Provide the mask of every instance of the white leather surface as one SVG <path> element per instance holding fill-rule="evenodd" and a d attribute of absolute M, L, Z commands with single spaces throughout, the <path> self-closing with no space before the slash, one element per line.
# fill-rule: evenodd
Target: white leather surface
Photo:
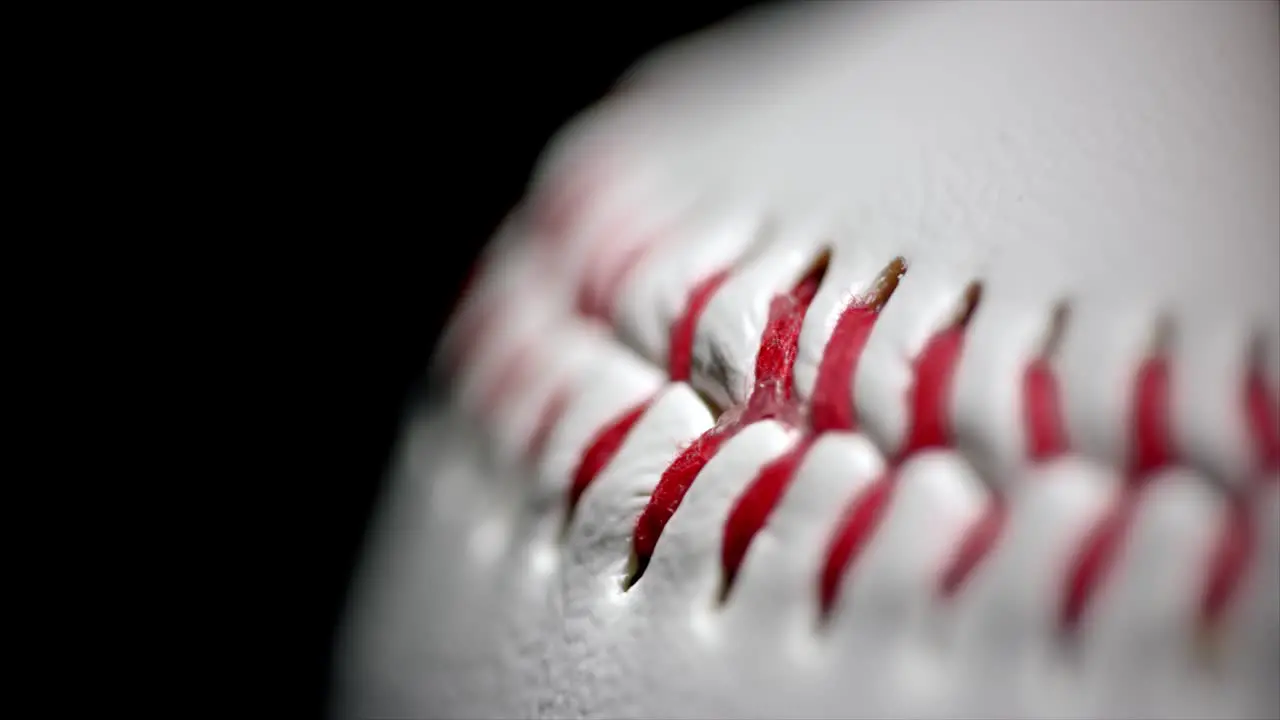
<path fill-rule="evenodd" d="M 862 5 L 830 3 L 776 8 L 654 54 L 612 95 L 553 140 L 529 196 L 490 251 L 483 274 L 446 338 L 441 362 L 457 361 L 451 398 L 411 416 L 340 639 L 333 712 L 339 717 L 1280 717 L 1280 482 L 1259 472 L 1241 398 L 1251 368 L 1280 388 L 1280 15 L 1274 2 L 995 2 Z M 842 308 L 867 292 L 895 256 L 909 268 L 876 323 L 850 383 L 860 432 L 827 434 L 817 441 L 750 548 L 726 603 L 719 604 L 720 545 L 730 507 L 762 466 L 797 442 L 799 431 L 770 420 L 746 427 L 706 464 L 663 533 L 645 576 L 625 591 L 632 528 L 668 463 L 716 420 L 698 392 L 722 406 L 745 399 L 772 296 L 786 291 L 825 249 L 830 267 L 803 323 L 794 378 L 802 403 L 814 390 L 818 365 Z M 847 503 L 897 455 L 906 433 L 914 357 L 953 318 L 972 282 L 983 286 L 946 403 L 953 445 L 907 458 L 881 524 L 843 580 L 830 621 L 819 623 L 818 573 Z M 1130 532 L 1074 635 L 1065 638 L 1058 617 L 1064 577 L 1083 537 L 1114 501 L 1133 453 L 1134 374 L 1156 349 L 1162 324 L 1171 375 L 1169 419 L 1180 466 L 1160 470 L 1141 495 Z M 1044 464 L 1027 460 L 1021 371 L 1042 352 L 1058 304 L 1070 310 L 1054 359 L 1071 454 Z M 1257 534 L 1243 583 L 1210 641 L 1196 623 L 1207 563 L 1231 493 L 1245 493 Z M 610 419 L 648 397 L 656 398 L 584 495 L 566 531 L 564 498 L 583 450 Z M 946 603 L 932 589 L 963 533 L 1000 496 L 1009 518 L 990 553 Z M 667 381 L 668 330 L 698 280 L 733 267 L 696 326 L 692 386 Z M 574 183 L 590 187 L 574 221 L 549 238 L 532 208 Z M 561 388 L 569 400 L 536 464 L 523 454 L 547 401 Z M 616 297 L 610 319 L 582 319 L 573 305 L 582 285 Z M 485 399 L 514 355 L 524 374 L 488 408 Z M 614 288 L 606 282 L 639 242 L 653 245 Z"/>

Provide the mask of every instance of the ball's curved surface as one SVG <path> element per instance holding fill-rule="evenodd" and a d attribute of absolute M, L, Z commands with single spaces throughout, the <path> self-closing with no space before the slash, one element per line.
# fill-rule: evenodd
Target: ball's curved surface
<path fill-rule="evenodd" d="M 1274 2 L 1040 2 L 789 6 L 769 9 L 657 52 L 552 141 L 525 202 L 494 241 L 444 341 L 438 367 L 450 392 L 412 415 L 341 638 L 334 708 L 339 717 L 1277 717 L 1280 713 L 1280 202 L 1280 15 Z"/>

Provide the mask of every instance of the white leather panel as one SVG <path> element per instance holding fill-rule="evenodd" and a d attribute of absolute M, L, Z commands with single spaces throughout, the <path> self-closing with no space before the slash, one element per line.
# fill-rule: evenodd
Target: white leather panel
<path fill-rule="evenodd" d="M 345 717 L 925 717 L 1276 716 L 1280 711 L 1280 483 L 1257 467 L 1257 443 L 1243 406 L 1248 373 L 1261 369 L 1273 395 L 1280 389 L 1280 16 L 1276 2 L 821 3 L 773 8 L 671 46 L 639 65 L 627 83 L 558 133 L 536 172 L 529 202 L 514 211 L 444 338 L 438 368 L 449 376 L 447 397 L 410 418 L 341 635 L 334 714 Z M 789 290 L 824 250 L 831 264 L 802 325 L 794 377 L 801 405 L 812 397 L 824 351 L 840 313 L 897 256 L 908 268 L 877 321 L 850 380 L 860 432 L 818 438 L 751 545 L 726 602 L 719 603 L 720 546 L 729 509 L 764 463 L 788 449 L 805 430 L 770 421 L 745 428 L 706 465 L 664 531 L 645 576 L 624 591 L 633 527 L 669 462 L 716 419 L 694 388 L 724 407 L 746 399 L 771 298 Z M 1167 426 L 1173 457 L 1138 498 L 1131 528 L 1073 630 L 1061 626 L 1064 584 L 1086 536 L 1115 502 L 1135 456 L 1137 371 L 1156 353 L 1169 363 Z M 916 358 L 931 336 L 954 321 L 973 282 L 982 286 L 943 405 L 953 433 L 951 447 L 901 459 Z M 895 494 L 863 553 L 846 572 L 830 623 L 818 622 L 818 575 L 847 506 L 859 489 L 898 462 Z M 1045 350 L 1056 307 L 1067 311 L 1052 357 L 1068 444 L 1066 456 L 1043 464 L 1027 458 L 1024 368 Z M 1200 628 L 1198 610 L 1212 549 L 1235 496 L 1255 519 L 1242 582 L 1216 628 Z M 586 492 L 566 530 L 564 494 L 585 448 L 601 428 L 645 398 L 657 397 Z M 1007 504 L 1007 523 L 954 598 L 937 598 L 937 575 L 966 530 L 999 497 Z M 698 280 L 733 266 L 696 326 L 691 386 L 668 380 L 669 332 Z M 560 387 L 571 393 L 537 468 L 521 461 L 546 405 Z M 581 288 L 616 297 L 611 319 L 576 317 Z M 560 226 L 540 206 L 577 188 L 588 189 Z M 626 275 L 617 273 L 640 241 L 655 243 Z"/>

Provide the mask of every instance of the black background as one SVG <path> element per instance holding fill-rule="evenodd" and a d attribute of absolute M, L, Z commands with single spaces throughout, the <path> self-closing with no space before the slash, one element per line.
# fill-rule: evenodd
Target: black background
<path fill-rule="evenodd" d="M 294 29 L 304 40 L 296 51 L 291 45 L 256 80 L 266 102 L 285 111 L 264 138 L 268 161 L 248 170 L 265 193 L 252 201 L 271 205 L 275 171 L 290 200 L 274 210 L 284 220 L 278 229 L 286 257 L 261 279 L 274 300 L 262 313 L 272 350 L 254 364 L 266 387 L 279 386 L 277 412 L 262 420 L 263 443 L 285 451 L 271 482 L 284 494 L 272 572 L 292 590 L 277 612 L 303 627 L 301 640 L 289 640 L 285 661 L 299 681 L 291 706 L 306 715 L 323 713 L 332 658 L 330 644 L 373 499 L 379 487 L 408 391 L 421 379 L 440 328 L 480 247 L 523 193 L 535 160 L 556 128 L 603 94 L 632 62 L 654 46 L 712 23 L 745 4 L 721 2 L 681 10 L 601 4 L 575 9 L 476 9 L 433 18 L 326 19 L 322 30 Z"/>

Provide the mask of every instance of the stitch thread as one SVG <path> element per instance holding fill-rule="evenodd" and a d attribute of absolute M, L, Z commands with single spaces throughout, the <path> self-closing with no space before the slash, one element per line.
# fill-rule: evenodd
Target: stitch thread
<path fill-rule="evenodd" d="M 1256 546 L 1255 532 L 1247 504 L 1242 497 L 1235 497 L 1224 509 L 1216 541 L 1209 558 L 1205 584 L 1199 611 L 1199 620 L 1203 626 L 1210 627 L 1218 622 L 1240 586 L 1249 560 Z"/>
<path fill-rule="evenodd" d="M 963 342 L 965 329 L 980 299 L 980 286 L 974 284 L 967 289 L 962 307 L 953 323 L 935 334 L 927 343 L 914 362 L 915 376 L 907 395 L 908 405 L 912 410 L 907 438 L 881 483 L 896 486 L 897 469 L 910 457 L 922 450 L 950 445 L 950 431 L 946 416 L 946 401 Z M 820 615 L 825 620 L 832 610 L 841 579 L 872 535 L 870 526 L 878 522 L 880 509 L 870 521 L 864 508 L 867 490 L 855 497 L 828 551 L 828 557 L 820 583 Z M 976 537 L 953 571 L 956 584 L 980 561 L 981 556 L 994 540 L 982 534 L 999 530 L 999 523 L 972 533 Z M 874 502 L 883 503 L 888 498 L 886 489 L 884 496 L 876 495 Z"/>
<path fill-rule="evenodd" d="M 810 404 L 810 424 L 805 436 L 790 451 L 764 467 L 737 501 L 725 526 L 722 548 L 722 601 L 726 598 L 751 541 L 763 526 L 772 510 L 778 503 L 812 444 L 823 433 L 836 430 L 854 430 L 855 421 L 850 391 L 852 375 L 876 319 L 906 270 L 904 260 L 896 257 L 878 277 L 874 290 L 868 297 L 856 301 L 845 308 L 824 350 Z"/>
<path fill-rule="evenodd" d="M 1141 487 L 1131 487 L 1122 490 L 1117 500 L 1087 532 L 1067 573 L 1059 616 L 1059 628 L 1069 635 L 1077 630 L 1084 615 L 1089 601 L 1111 566 L 1124 534 L 1130 526 L 1135 513 Z"/>
<path fill-rule="evenodd" d="M 1135 382 L 1136 389 L 1135 396 L 1133 452 L 1130 474 L 1136 482 L 1172 463 L 1175 456 L 1169 425 L 1169 373 L 1167 360 L 1163 357 L 1149 358 L 1140 365 Z"/>
<path fill-rule="evenodd" d="M 840 584 L 845 574 L 879 524 L 895 484 L 891 471 L 857 493 L 827 553 L 819 583 L 819 597 L 820 617 L 825 621 L 831 617 Z"/>
<path fill-rule="evenodd" d="M 817 434 L 807 434 L 788 451 L 764 466 L 743 494 L 738 497 L 725 525 L 722 546 L 722 587 L 720 601 L 724 602 L 732 588 L 738 569 L 754 536 L 764 525 L 769 514 L 780 500 L 792 477 L 816 439 Z"/>
<path fill-rule="evenodd" d="M 589 257 L 586 272 L 578 289 L 577 301 L 578 311 L 582 316 L 600 320 L 608 324 L 611 320 L 613 307 L 619 287 L 649 249 L 654 241 L 653 236 L 634 239 L 619 252 L 611 241 L 600 244 Z M 621 253 L 612 268 L 606 265 L 607 258 L 616 251 Z M 618 225 L 625 225 L 625 221 L 619 220 Z M 600 269 L 604 265 L 608 272 Z"/>
<path fill-rule="evenodd" d="M 953 597 L 965 581 L 995 545 L 1007 521 L 1008 507 L 998 495 L 988 506 L 986 510 L 963 536 L 952 559 L 946 566 L 939 580 L 937 593 L 945 600 Z"/>
<path fill-rule="evenodd" d="M 575 472 L 568 492 L 566 522 L 571 516 L 586 489 L 600 471 L 615 455 L 631 429 L 652 403 L 650 398 L 630 408 L 613 421 L 600 429 L 585 450 Z"/>
<path fill-rule="evenodd" d="M 533 344 L 531 340 L 527 340 L 521 343 L 517 351 L 504 358 L 493 381 L 481 398 L 480 409 L 482 416 L 488 417 L 497 413 L 501 406 L 501 401 L 512 393 L 513 389 L 518 386 L 524 377 L 529 372 L 528 359 Z"/>
<path fill-rule="evenodd" d="M 851 386 L 859 358 L 879 314 L 906 268 L 899 257 L 882 273 L 875 293 L 843 310 L 820 359 L 815 388 L 806 413 L 795 397 L 792 375 L 801 324 L 824 276 L 825 258 L 788 293 L 774 297 L 756 359 L 755 386 L 745 402 L 721 414 L 715 426 L 694 441 L 668 466 L 633 530 L 631 586 L 643 575 L 662 531 L 700 471 L 727 440 L 749 424 L 770 417 L 806 431 L 788 451 L 766 464 L 735 502 L 723 531 L 721 602 L 726 601 L 753 538 L 765 524 L 818 436 L 828 431 L 856 431 L 857 421 Z M 947 406 L 954 372 L 963 348 L 964 328 L 978 305 L 980 287 L 972 285 L 956 321 L 933 336 L 914 360 L 915 378 L 906 399 L 910 412 L 907 435 L 889 470 L 855 495 L 826 553 L 818 589 L 821 618 L 829 618 L 838 599 L 839 585 L 886 513 L 901 462 L 923 449 L 950 446 Z M 1143 361 L 1134 375 L 1128 484 L 1085 534 L 1063 579 L 1058 627 L 1069 634 L 1078 628 L 1123 543 L 1149 478 L 1178 461 L 1170 425 L 1170 372 L 1168 358 L 1160 351 Z M 1222 514 L 1220 530 L 1207 558 L 1199 620 L 1204 627 L 1217 623 L 1237 591 L 1256 544 L 1246 489 L 1234 495 Z M 1046 348 L 1024 369 L 1022 393 L 1027 460 L 1038 464 L 1069 452 L 1069 446 L 1052 359 L 1066 312 L 1058 307 Z M 998 494 L 962 536 L 937 580 L 937 594 L 944 599 L 954 596 L 996 543 L 1007 522 L 1008 508 Z M 1280 413 L 1262 372 L 1255 366 L 1245 375 L 1242 408 L 1261 477 L 1280 469 Z M 613 456 L 654 398 L 650 398 L 628 409 L 597 432 L 580 459 L 566 498 L 566 528 L 586 488 Z M 690 292 L 684 313 L 670 326 L 669 369 L 671 380 L 689 380 L 698 318 L 732 271 L 727 267 L 704 278 Z M 578 290 L 578 311 L 608 321 L 618 286 L 652 244 L 640 241 L 626 250 L 603 284 L 586 281 Z M 568 386 L 558 387 L 547 399 L 525 451 L 529 462 L 537 461 L 569 402 Z M 489 414 L 525 373 L 524 352 L 517 351 L 503 362 L 480 407 Z M 460 355 L 472 353 L 484 342 L 495 315 L 480 308 L 467 319 Z"/>
<path fill-rule="evenodd" d="M 1167 361 L 1162 355 L 1148 358 L 1141 363 L 1134 379 L 1135 390 L 1132 415 L 1133 449 L 1127 483 L 1111 506 L 1095 523 L 1083 540 L 1067 573 L 1060 618 L 1061 629 L 1069 633 L 1077 629 L 1090 601 L 1106 578 L 1134 520 L 1140 495 L 1154 475 L 1174 462 L 1174 452 L 1168 426 L 1169 393 L 1169 377 Z"/>
<path fill-rule="evenodd" d="M 891 261 L 878 278 L 870 297 L 851 303 L 841 314 L 820 360 L 813 396 L 810 401 L 810 426 L 815 433 L 831 431 L 856 431 L 855 405 L 852 401 L 852 380 L 857 368 L 857 363 L 881 310 L 891 297 L 907 268 L 904 260 L 899 257 Z"/>
<path fill-rule="evenodd" d="M 1023 389 L 1024 424 L 1027 429 L 1027 455 L 1032 462 L 1044 462 L 1067 453 L 1068 445 L 1060 408 L 1060 396 L 1056 377 L 1047 358 L 1041 357 L 1029 364 L 1024 374 Z"/>
<path fill-rule="evenodd" d="M 550 399 L 542 408 L 535 429 L 526 446 L 525 455 L 527 463 L 536 463 L 542 456 L 545 451 L 546 445 L 553 430 L 559 423 L 567 408 L 570 396 L 569 389 L 565 384 L 555 389 Z"/>
<path fill-rule="evenodd" d="M 1276 410 L 1280 405 L 1268 390 L 1265 379 L 1261 371 L 1255 368 L 1250 372 L 1246 381 L 1244 401 L 1250 433 L 1255 449 L 1256 463 L 1264 474 L 1271 474 L 1273 478 L 1280 477 L 1280 410 Z"/>
<path fill-rule="evenodd" d="M 799 411 L 792 402 L 793 394 L 792 370 L 798 350 L 799 333 L 804 314 L 816 294 L 826 268 L 825 256 L 788 294 L 775 297 L 770 306 L 770 314 L 757 355 L 754 389 L 742 409 L 722 415 L 715 426 L 705 433 L 665 471 L 637 522 L 633 537 L 634 572 L 627 587 L 639 580 L 649 562 L 662 531 L 702 468 L 727 440 L 749 424 L 762 420 L 776 418 L 793 425 L 799 420 Z"/>
<path fill-rule="evenodd" d="M 946 398 L 964 340 L 964 330 L 977 307 L 980 294 L 979 287 L 975 284 L 965 292 L 965 301 L 954 323 L 934 335 L 914 361 L 915 379 L 908 391 L 908 405 L 911 409 L 910 430 L 890 469 L 881 482 L 896 485 L 897 468 L 917 452 L 933 447 L 946 447 L 951 439 L 946 417 Z M 819 605 L 823 620 L 827 619 L 832 609 L 840 582 L 872 534 L 868 528 L 868 519 L 862 514 L 865 491 L 855 498 L 828 551 L 828 558 L 819 589 Z M 977 564 L 978 556 L 965 561 Z M 974 550 L 984 550 L 985 546 L 979 543 Z M 877 496 L 877 503 L 887 499 Z"/>
<path fill-rule="evenodd" d="M 694 337 L 698 320 L 713 295 L 727 279 L 729 275 L 729 269 L 725 268 L 709 276 L 695 285 L 688 298 L 685 311 L 681 315 L 672 325 L 670 331 L 669 358 L 669 376 L 672 381 L 689 381 L 691 374 Z"/>

